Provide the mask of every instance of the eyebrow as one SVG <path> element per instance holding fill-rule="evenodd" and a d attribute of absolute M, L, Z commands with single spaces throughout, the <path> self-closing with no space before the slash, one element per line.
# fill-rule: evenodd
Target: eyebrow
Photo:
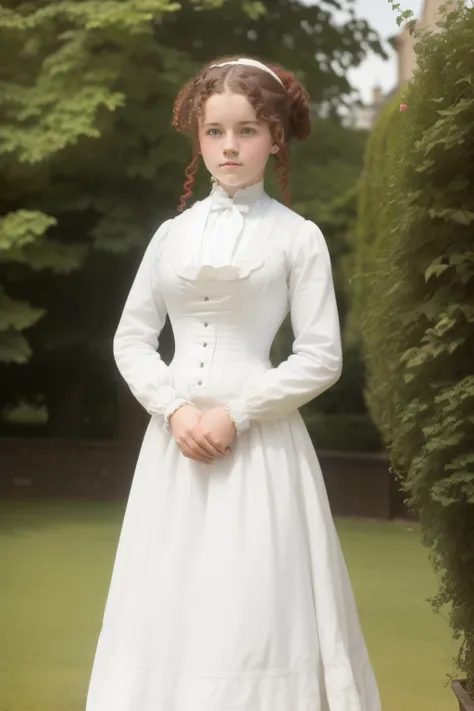
<path fill-rule="evenodd" d="M 259 122 L 254 120 L 248 120 L 246 121 L 242 121 L 238 122 L 238 125 L 251 124 L 259 125 Z M 208 122 L 203 124 L 206 126 L 218 126 L 221 124 L 218 122 Z"/>

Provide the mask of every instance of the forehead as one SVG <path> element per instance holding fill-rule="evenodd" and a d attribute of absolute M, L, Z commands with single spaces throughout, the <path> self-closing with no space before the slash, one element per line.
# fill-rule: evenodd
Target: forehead
<path fill-rule="evenodd" d="M 214 94 L 205 102 L 204 107 L 203 119 L 204 123 L 237 123 L 245 121 L 256 121 L 256 113 L 246 96 L 237 93 L 227 92 L 220 94 Z"/>

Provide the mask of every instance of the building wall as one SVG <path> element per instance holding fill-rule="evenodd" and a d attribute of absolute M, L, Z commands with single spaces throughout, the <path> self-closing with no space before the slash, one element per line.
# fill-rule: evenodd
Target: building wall
<path fill-rule="evenodd" d="M 0 498 L 14 500 L 49 499 L 112 501 L 126 501 L 129 495 L 140 443 L 126 443 L 115 440 L 77 440 L 27 439 L 19 438 L 0 438 Z M 406 509 L 403 495 L 390 469 L 390 462 L 386 453 L 347 453 L 321 450 L 317 451 L 333 515 L 362 517 L 385 520 L 411 518 L 412 514 Z"/>
<path fill-rule="evenodd" d="M 396 38 L 395 42 L 398 54 L 398 86 L 401 86 L 405 81 L 409 81 L 412 77 L 416 67 L 416 55 L 414 49 L 416 38 L 406 29 Z M 455 0 L 425 0 L 420 18 L 417 24 L 418 29 L 426 29 L 424 28 L 436 29 L 436 22 L 438 21 L 440 6 L 452 4 Z"/>
<path fill-rule="evenodd" d="M 416 40 L 414 36 L 410 34 L 406 28 L 396 39 L 395 42 L 397 53 L 398 66 L 397 81 L 398 86 L 400 86 L 407 81 L 409 81 L 413 75 L 416 65 L 416 57 L 414 47 Z"/>
<path fill-rule="evenodd" d="M 444 5 L 447 6 L 454 4 L 454 0 L 425 0 L 422 15 L 420 21 L 420 27 L 432 27 L 434 28 L 438 18 L 440 7 Z"/>
<path fill-rule="evenodd" d="M 380 100 L 376 95 L 379 90 L 378 86 L 374 88 L 374 97 L 371 105 L 355 106 L 345 121 L 345 125 L 357 129 L 370 130 L 374 124 L 381 108 L 403 84 L 411 79 L 416 68 L 416 54 L 414 49 L 417 39 L 405 28 L 393 41 L 397 54 L 398 69 L 397 74 L 397 84 L 394 90 Z M 435 28 L 441 6 L 453 4 L 455 0 L 425 0 L 420 18 L 417 24 L 418 28 Z"/>

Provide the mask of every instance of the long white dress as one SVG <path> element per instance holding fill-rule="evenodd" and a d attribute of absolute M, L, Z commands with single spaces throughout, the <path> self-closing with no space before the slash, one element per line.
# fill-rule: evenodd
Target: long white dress
<path fill-rule="evenodd" d="M 261 183 L 238 191 L 232 200 L 217 186 L 210 196 L 161 226 L 149 244 L 127 300 L 114 341 L 114 358 L 135 396 L 151 415 L 134 475 L 122 527 L 89 687 L 86 711 L 380 711 L 380 702 L 339 540 L 333 523 L 319 462 L 298 408 L 332 386 L 340 376 L 342 365 L 340 331 L 329 253 L 319 227 L 267 196 Z M 232 455 L 205 465 L 182 456 L 167 425 L 167 416 L 184 400 L 205 410 L 225 403 L 238 428 Z M 276 332 L 290 310 L 295 337 L 293 354 L 277 367 L 270 366 L 269 351 Z M 167 367 L 155 349 L 168 312 L 175 336 L 175 357 Z"/>

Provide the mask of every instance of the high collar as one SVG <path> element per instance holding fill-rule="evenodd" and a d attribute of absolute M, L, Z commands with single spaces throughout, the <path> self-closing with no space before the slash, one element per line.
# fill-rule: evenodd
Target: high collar
<path fill-rule="evenodd" d="M 237 189 L 233 197 L 229 196 L 225 189 L 220 186 L 216 183 L 213 187 L 211 192 L 210 197 L 216 196 L 221 201 L 227 199 L 230 204 L 235 203 L 249 205 L 256 202 L 265 196 L 264 181 L 263 180 L 246 187 Z"/>

